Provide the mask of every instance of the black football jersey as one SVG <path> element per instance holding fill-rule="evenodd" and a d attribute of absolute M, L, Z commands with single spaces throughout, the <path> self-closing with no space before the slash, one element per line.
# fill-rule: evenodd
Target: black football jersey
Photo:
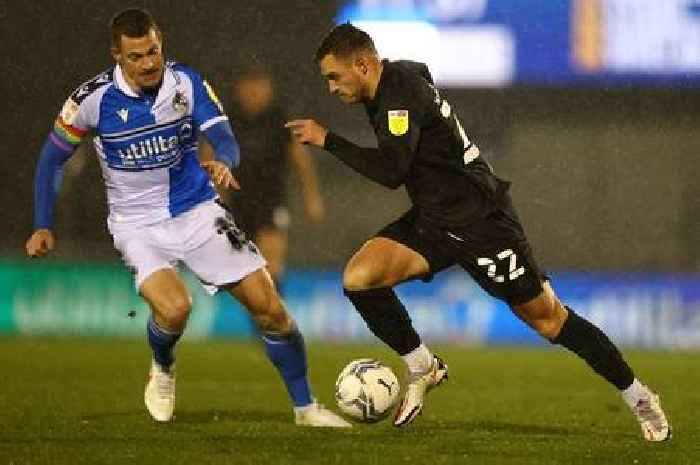
<path fill-rule="evenodd" d="M 510 184 L 495 176 L 490 166 L 480 156 L 478 147 L 469 139 L 454 108 L 440 95 L 425 64 L 408 61 L 385 61 L 374 100 L 364 104 L 378 141 L 378 149 L 360 148 L 332 132 L 328 133 L 324 147 L 358 172 L 390 188 L 405 186 L 414 207 L 422 218 L 432 223 L 443 226 L 466 226 L 491 212 L 500 205 Z"/>

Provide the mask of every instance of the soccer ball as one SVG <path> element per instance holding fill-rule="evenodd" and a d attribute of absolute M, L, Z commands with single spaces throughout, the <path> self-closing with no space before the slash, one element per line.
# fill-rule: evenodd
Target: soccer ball
<path fill-rule="evenodd" d="M 370 423 L 378 421 L 386 417 L 398 400 L 400 386 L 397 378 L 391 369 L 379 361 L 373 359 L 365 358 L 352 361 L 342 370 L 337 379 L 335 389 L 335 395 L 338 407 L 346 415 L 357 421 Z"/>

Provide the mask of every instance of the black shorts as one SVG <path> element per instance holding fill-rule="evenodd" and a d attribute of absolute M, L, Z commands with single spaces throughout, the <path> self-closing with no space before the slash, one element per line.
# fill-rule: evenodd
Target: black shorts
<path fill-rule="evenodd" d="M 516 212 L 508 195 L 506 194 L 502 205 L 484 218 L 467 227 L 455 228 L 447 228 L 435 225 L 423 220 L 415 209 L 410 210 L 397 220 L 380 231 L 376 236 L 388 238 L 400 243 L 421 254 L 429 262 L 430 272 L 422 279 L 429 282 L 436 273 L 458 263 L 489 294 L 506 302 L 510 305 L 522 304 L 538 296 L 543 290 L 542 283 L 546 278 L 535 261 Z"/>

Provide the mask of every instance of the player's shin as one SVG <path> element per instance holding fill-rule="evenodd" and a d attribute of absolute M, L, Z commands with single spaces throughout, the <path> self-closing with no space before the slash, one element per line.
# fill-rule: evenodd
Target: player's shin
<path fill-rule="evenodd" d="M 305 346 L 303 336 L 294 324 L 288 333 L 269 331 L 261 331 L 261 337 L 264 343 L 267 355 L 279 372 L 287 388 L 289 394 L 295 407 L 305 406 L 313 403 L 307 376 L 307 363 Z"/>
<path fill-rule="evenodd" d="M 551 342 L 565 347 L 584 359 L 592 369 L 620 390 L 624 390 L 631 386 L 635 378 L 631 368 L 626 362 L 613 342 L 597 327 L 588 321 L 582 318 L 567 306 L 568 316 L 559 333 Z"/>
<path fill-rule="evenodd" d="M 396 295 L 392 288 L 385 287 L 365 290 L 344 290 L 345 295 L 347 296 L 372 332 L 376 336 L 400 355 L 405 356 L 421 346 L 421 340 L 414 328 L 410 318 L 405 308 Z"/>
<path fill-rule="evenodd" d="M 149 344 L 153 352 L 153 357 L 155 361 L 164 371 L 168 371 L 174 362 L 174 357 L 173 348 L 183 333 L 177 333 L 165 330 L 159 326 L 151 315 L 148 321 L 147 328 L 147 335 Z"/>

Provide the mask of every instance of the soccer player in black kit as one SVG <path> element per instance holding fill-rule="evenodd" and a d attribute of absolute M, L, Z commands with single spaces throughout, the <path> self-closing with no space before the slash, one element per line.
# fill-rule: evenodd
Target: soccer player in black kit
<path fill-rule="evenodd" d="M 398 283 L 417 278 L 427 281 L 436 273 L 454 264 L 460 264 L 488 294 L 507 302 L 518 317 L 552 343 L 562 345 L 579 356 L 596 372 L 621 391 L 623 399 L 638 419 L 646 441 L 662 441 L 670 438 L 671 430 L 657 396 L 637 379 L 617 348 L 602 331 L 561 303 L 535 261 L 508 192 L 509 184 L 496 176 L 489 165 L 479 155 L 479 150 L 469 139 L 454 110 L 434 86 L 430 72 L 423 63 L 380 60 L 370 36 L 347 22 L 336 27 L 325 37 L 315 56 L 331 93 L 346 103 L 363 103 L 378 140 L 378 149 L 360 147 L 309 119 L 290 121 L 286 125 L 300 142 L 320 146 L 366 177 L 392 189 L 404 185 L 412 202 L 411 209 L 364 244 L 344 269 L 343 284 L 345 293 L 375 335 L 403 357 L 408 369 L 408 386 L 394 421 L 396 427 L 412 422 L 422 409 L 425 393 L 447 377 L 447 366 L 422 343 L 404 307 L 391 288 Z"/>

